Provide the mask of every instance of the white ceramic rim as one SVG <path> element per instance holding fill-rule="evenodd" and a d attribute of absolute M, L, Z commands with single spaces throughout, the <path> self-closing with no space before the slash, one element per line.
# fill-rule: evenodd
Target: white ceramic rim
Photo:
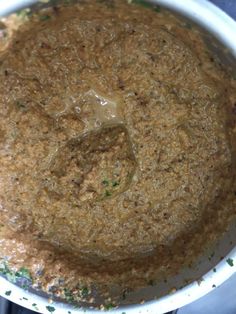
<path fill-rule="evenodd" d="M 147 302 L 143 304 L 132 305 L 111 310 L 110 312 L 116 314 L 163 314 L 181 307 L 198 299 L 218 287 L 236 272 L 236 247 L 215 267 L 216 271 L 212 270 L 208 272 L 205 276 L 204 275 L 198 283 L 197 280 L 172 294 L 167 295 L 157 300 Z M 46 308 L 49 306 L 55 308 L 54 314 L 81 314 L 86 312 L 88 314 L 97 314 L 102 312 L 99 310 L 94 310 L 86 308 L 84 309 L 76 309 L 70 305 L 58 302 L 49 303 L 47 299 L 36 295 L 16 286 L 0 276 L 0 295 L 5 298 L 22 306 L 43 314 L 48 314 L 51 312 Z M 227 260 L 229 259 L 233 261 L 233 266 L 230 266 Z M 11 291 L 10 297 L 5 295 L 6 291 Z M 36 303 L 36 307 L 32 305 Z"/>
<path fill-rule="evenodd" d="M 133 305 L 114 309 L 110 312 L 120 314 L 142 314 L 146 313 L 151 314 L 162 314 L 174 310 L 194 301 L 208 293 L 220 285 L 236 272 L 236 247 L 216 266 L 216 272 L 212 270 L 206 274 L 200 284 L 196 281 L 179 290 L 172 294 L 164 296 L 157 300 L 150 301 L 142 305 Z M 223 43 L 223 45 L 230 50 L 236 58 L 236 23 L 226 14 L 207 0 L 186 0 L 182 1 L 176 0 L 156 0 L 155 2 L 178 12 L 194 21 L 204 27 Z M 81 313 L 94 314 L 98 314 L 100 310 L 84 309 L 75 309 L 70 305 L 57 302 L 50 304 L 47 299 L 36 295 L 20 288 L 9 282 L 0 276 L 0 295 L 5 298 L 22 306 L 43 314 L 55 313 L 56 314 L 77 314 Z M 8 7 L 5 1 L 5 9 L 0 4 L 0 15 L 3 15 L 20 7 L 19 0 L 10 0 Z M 234 265 L 230 266 L 226 259 L 230 259 L 234 260 Z M 6 291 L 12 291 L 9 296 L 5 295 Z M 52 307 L 56 310 L 52 312 L 48 306 Z M 24 2 L 35 2 L 30 0 Z M 37 307 L 32 305 L 37 303 Z"/>
<path fill-rule="evenodd" d="M 157 3 L 169 8 L 189 18 L 194 21 L 198 24 L 205 28 L 214 35 L 214 37 L 218 38 L 220 42 L 230 50 L 232 54 L 236 57 L 236 22 L 228 15 L 223 11 L 209 1 L 207 0 L 185 0 L 181 1 L 175 0 L 153 0 L 154 3 Z"/>

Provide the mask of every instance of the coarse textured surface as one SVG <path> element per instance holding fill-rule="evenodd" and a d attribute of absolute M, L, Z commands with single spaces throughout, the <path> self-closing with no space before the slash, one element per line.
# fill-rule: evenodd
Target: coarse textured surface
<path fill-rule="evenodd" d="M 113 1 L 89 2 L 76 6 L 57 9 L 39 18 L 36 17 L 17 32 L 9 46 L 1 54 L 0 90 L 1 100 L 0 198 L 3 224 L 0 245 L 2 257 L 8 256 L 17 268 L 25 264 L 34 274 L 43 270 L 46 275 L 41 279 L 47 287 L 57 278 L 76 283 L 90 281 L 102 286 L 104 282 L 113 280 L 126 287 L 128 278 L 131 286 L 143 285 L 161 270 L 167 273 L 180 268 L 184 262 L 183 249 L 189 250 L 185 260 L 192 260 L 207 236 L 212 241 L 214 229 L 221 230 L 233 210 L 235 162 L 231 135 L 234 127 L 231 104 L 236 99 L 228 93 L 229 80 L 216 64 L 209 62 L 209 58 L 197 36 L 189 27 L 166 15 L 133 5 Z"/>

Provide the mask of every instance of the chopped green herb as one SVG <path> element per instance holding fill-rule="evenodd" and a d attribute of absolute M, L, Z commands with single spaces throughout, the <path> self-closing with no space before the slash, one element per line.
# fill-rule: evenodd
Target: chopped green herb
<path fill-rule="evenodd" d="M 7 267 L 6 263 L 4 262 L 0 262 L 3 264 L 0 264 L 0 273 L 4 275 L 6 271 Z"/>
<path fill-rule="evenodd" d="M 213 272 L 216 272 L 216 268 L 213 268 Z"/>
<path fill-rule="evenodd" d="M 75 309 L 81 308 L 78 304 L 74 304 L 73 307 Z"/>
<path fill-rule="evenodd" d="M 16 283 L 16 277 L 14 273 L 15 272 L 10 271 L 9 272 L 5 274 L 8 281 L 13 282 L 11 283 Z"/>
<path fill-rule="evenodd" d="M 127 295 L 127 290 L 125 289 L 122 294 L 122 299 L 125 300 Z"/>
<path fill-rule="evenodd" d="M 105 186 L 109 186 L 109 181 L 105 179 L 105 180 L 102 181 L 102 184 Z"/>
<path fill-rule="evenodd" d="M 184 27 L 188 29 L 192 29 L 192 24 L 188 22 L 187 22 L 183 24 Z"/>
<path fill-rule="evenodd" d="M 48 15 L 40 15 L 39 18 L 41 21 L 46 21 L 50 19 L 52 17 Z"/>
<path fill-rule="evenodd" d="M 150 1 L 142 0 L 128 0 L 128 3 L 133 3 L 143 6 L 143 7 L 151 9 L 158 13 L 161 12 L 161 9 L 159 5 L 153 5 L 155 4 L 148 2 Z"/>
<path fill-rule="evenodd" d="M 15 277 L 18 277 L 22 278 L 22 277 L 27 279 L 32 280 L 32 278 L 28 269 L 24 267 L 21 268 L 17 271 L 15 275 L 17 276 Z"/>
<path fill-rule="evenodd" d="M 154 6 L 148 2 L 144 0 L 132 0 L 132 3 L 138 4 L 139 5 L 143 5 L 141 6 L 146 7 L 149 8 Z"/>
<path fill-rule="evenodd" d="M 32 305 L 37 312 L 39 310 L 36 303 L 33 303 Z"/>
<path fill-rule="evenodd" d="M 46 309 L 51 313 L 53 313 L 55 310 L 56 309 L 52 306 L 46 306 Z"/>
<path fill-rule="evenodd" d="M 16 13 L 16 15 L 22 19 L 28 19 L 26 18 L 30 17 L 31 13 L 31 10 L 28 8 L 21 10 Z"/>
<path fill-rule="evenodd" d="M 213 283 L 212 288 L 216 288 L 216 285 L 214 284 Z"/>
<path fill-rule="evenodd" d="M 24 300 L 28 300 L 28 298 L 24 297 L 23 298 Z"/>
<path fill-rule="evenodd" d="M 108 8 L 114 8 L 115 6 L 114 5 L 114 1 L 112 0 L 97 0 L 98 4 L 99 3 L 105 4 Z"/>
<path fill-rule="evenodd" d="M 154 280 L 149 280 L 148 285 L 154 286 L 155 282 L 154 284 Z"/>
<path fill-rule="evenodd" d="M 233 267 L 234 266 L 234 262 L 233 259 L 229 258 L 225 261 L 227 262 L 229 266 Z"/>
<path fill-rule="evenodd" d="M 7 280 L 13 283 L 16 283 L 16 279 L 15 272 L 11 271 L 8 267 L 5 261 L 0 267 L 0 274 L 4 275 L 5 277 L 6 275 Z"/>
<path fill-rule="evenodd" d="M 205 279 L 201 278 L 197 280 L 198 285 L 200 286 L 201 284 L 204 280 Z"/>
<path fill-rule="evenodd" d="M 157 5 L 156 4 L 153 8 L 155 12 L 160 13 L 161 11 L 161 7 Z"/>
<path fill-rule="evenodd" d="M 108 197 L 112 195 L 110 191 L 106 190 L 105 192 L 105 196 Z"/>
<path fill-rule="evenodd" d="M 83 287 L 85 288 L 80 289 L 79 293 L 75 294 L 69 289 L 67 288 L 64 289 L 64 296 L 67 302 L 71 304 L 75 303 L 76 302 L 78 298 L 85 297 L 86 297 L 89 292 L 88 288 L 87 287 Z M 78 288 L 79 290 L 79 287 Z"/>
<path fill-rule="evenodd" d="M 29 289 L 29 285 L 28 284 L 24 284 L 21 286 L 24 290 L 28 290 Z"/>
<path fill-rule="evenodd" d="M 212 258 L 213 258 L 215 254 L 215 252 L 213 252 L 209 255 L 208 259 L 210 262 Z"/>
<path fill-rule="evenodd" d="M 81 293 L 82 297 L 84 297 L 88 296 L 89 292 L 89 289 L 86 287 L 85 287 L 81 289 Z"/>
<path fill-rule="evenodd" d="M 71 314 L 71 311 L 68 311 L 68 314 Z"/>
<path fill-rule="evenodd" d="M 26 290 L 30 289 L 29 288 L 30 282 L 34 281 L 33 280 L 27 268 L 23 267 L 18 270 L 19 271 L 14 272 L 9 270 L 9 268 L 6 274 L 7 279 L 12 282 L 15 283 L 20 279 L 22 278 L 27 280 L 27 282 L 24 281 L 24 283 L 21 287 Z"/>
<path fill-rule="evenodd" d="M 8 291 L 6 291 L 5 294 L 6 296 L 10 296 L 12 291 L 10 290 Z"/>
<path fill-rule="evenodd" d="M 126 314 L 126 312 L 122 312 L 121 314 Z"/>
<path fill-rule="evenodd" d="M 107 187 L 111 185 L 113 187 L 119 186 L 120 183 L 117 181 L 112 181 L 110 184 L 109 180 L 105 179 L 102 181 L 103 186 Z"/>
<path fill-rule="evenodd" d="M 20 101 L 18 101 L 17 100 L 16 105 L 18 108 L 23 110 L 26 109 L 26 105 Z"/>
<path fill-rule="evenodd" d="M 107 303 L 109 304 L 104 305 L 104 309 L 107 310 L 112 310 L 115 306 L 115 305 L 111 303 Z"/>
<path fill-rule="evenodd" d="M 71 4 L 72 0 L 65 0 L 63 1 L 64 5 L 68 5 Z"/>
<path fill-rule="evenodd" d="M 64 289 L 64 293 L 65 299 L 66 299 L 68 303 L 74 303 L 75 301 L 75 299 L 71 291 L 67 288 Z"/>

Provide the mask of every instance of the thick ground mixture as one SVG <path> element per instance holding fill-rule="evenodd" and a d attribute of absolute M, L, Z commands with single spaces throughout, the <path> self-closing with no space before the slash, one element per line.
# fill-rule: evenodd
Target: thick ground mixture
<path fill-rule="evenodd" d="M 4 263 L 3 274 L 10 266 L 16 271 L 23 268 L 28 270 L 35 286 L 47 291 L 53 288 L 55 293 L 66 297 L 66 289 L 73 290 L 79 284 L 78 297 L 83 298 L 90 294 L 91 282 L 106 291 L 105 284 L 118 284 L 124 288 L 144 286 L 162 273 L 167 274 L 180 269 L 185 262 L 193 259 L 208 238 L 211 242 L 215 230 L 221 230 L 234 208 L 234 181 L 235 163 L 232 138 L 234 126 L 232 104 L 235 100 L 228 90 L 230 84 L 226 74 L 211 60 L 196 31 L 163 11 L 149 9 L 122 1 L 82 1 L 77 5 L 58 7 L 27 18 L 0 55 L 0 205 L 1 217 L 0 256 Z"/>

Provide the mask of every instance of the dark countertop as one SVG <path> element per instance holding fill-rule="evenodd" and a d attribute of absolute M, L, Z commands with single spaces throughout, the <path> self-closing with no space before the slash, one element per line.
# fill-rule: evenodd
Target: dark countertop
<path fill-rule="evenodd" d="M 226 12 L 232 17 L 235 19 L 236 19 L 236 0 L 209 0 L 221 8 Z"/>

